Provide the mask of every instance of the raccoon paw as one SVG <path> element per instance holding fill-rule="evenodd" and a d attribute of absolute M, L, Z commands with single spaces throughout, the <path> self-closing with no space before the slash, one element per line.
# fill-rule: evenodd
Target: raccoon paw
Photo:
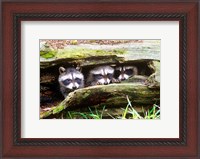
<path fill-rule="evenodd" d="M 121 83 L 121 80 L 119 80 L 114 78 L 110 81 L 112 81 L 112 83 Z"/>
<path fill-rule="evenodd" d="M 99 82 L 96 82 L 96 85 L 103 85 Z"/>
<path fill-rule="evenodd" d="M 91 86 L 102 85 L 101 83 L 97 82 L 93 82 L 88 86 Z"/>

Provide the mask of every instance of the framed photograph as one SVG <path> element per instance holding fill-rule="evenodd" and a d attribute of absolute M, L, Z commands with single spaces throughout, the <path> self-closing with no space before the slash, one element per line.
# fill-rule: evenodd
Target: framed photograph
<path fill-rule="evenodd" d="M 198 19 L 199 1 L 185 1 L 171 2 L 167 1 L 147 2 L 128 1 L 92 2 L 69 1 L 51 2 L 2 2 L 2 68 L 2 133 L 2 157 L 31 157 L 51 157 L 60 158 L 81 157 L 111 158 L 124 157 L 137 158 L 141 157 L 148 158 L 156 157 L 161 158 L 171 157 L 178 158 L 199 158 L 199 131 L 198 84 L 198 44 L 199 40 Z"/>

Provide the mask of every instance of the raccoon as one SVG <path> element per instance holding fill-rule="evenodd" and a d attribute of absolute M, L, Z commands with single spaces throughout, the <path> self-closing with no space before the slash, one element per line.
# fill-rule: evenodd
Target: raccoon
<path fill-rule="evenodd" d="M 111 83 L 118 82 L 114 77 L 114 69 L 112 67 L 108 66 L 100 66 L 95 68 L 91 70 L 90 70 L 87 80 L 87 82 L 86 82 L 88 86 L 101 85 L 106 85 Z"/>
<path fill-rule="evenodd" d="M 84 86 L 84 77 L 82 73 L 78 70 L 74 68 L 69 68 L 65 69 L 64 67 L 60 67 L 59 70 L 60 75 L 59 76 L 58 81 L 60 85 L 60 90 L 63 96 L 66 98 L 69 93 L 77 89 L 85 87 Z"/>
<path fill-rule="evenodd" d="M 137 67 L 133 66 L 120 66 L 122 67 L 117 67 L 115 70 L 115 74 L 119 81 L 122 81 L 127 79 L 134 75 L 137 75 L 138 74 L 138 70 Z"/>

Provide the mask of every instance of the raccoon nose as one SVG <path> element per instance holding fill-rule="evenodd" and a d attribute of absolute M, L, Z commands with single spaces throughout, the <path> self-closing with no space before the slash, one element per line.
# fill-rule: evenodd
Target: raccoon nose
<path fill-rule="evenodd" d="M 76 86 L 73 86 L 72 89 L 76 89 Z"/>
<path fill-rule="evenodd" d="M 105 85 L 108 85 L 108 82 L 104 82 Z"/>
<path fill-rule="evenodd" d="M 125 80 L 124 74 L 122 74 L 121 79 L 121 80 Z"/>

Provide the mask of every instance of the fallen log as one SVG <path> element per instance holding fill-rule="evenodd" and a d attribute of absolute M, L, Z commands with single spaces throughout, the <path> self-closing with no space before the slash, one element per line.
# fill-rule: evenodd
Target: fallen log
<path fill-rule="evenodd" d="M 153 104 L 157 102 L 158 103 L 160 99 L 160 88 L 155 89 L 151 89 L 146 86 L 146 85 L 138 83 L 121 83 L 119 84 L 101 85 L 83 88 L 70 93 L 59 105 L 46 112 L 44 112 L 40 114 L 40 118 L 45 118 L 53 114 L 57 114 L 68 108 L 75 108 L 73 109 L 87 107 L 102 106 L 106 106 L 106 108 L 113 108 L 126 107 L 127 103 L 127 99 L 126 96 L 128 96 L 133 106 L 135 105 L 138 106 L 148 106 Z"/>

